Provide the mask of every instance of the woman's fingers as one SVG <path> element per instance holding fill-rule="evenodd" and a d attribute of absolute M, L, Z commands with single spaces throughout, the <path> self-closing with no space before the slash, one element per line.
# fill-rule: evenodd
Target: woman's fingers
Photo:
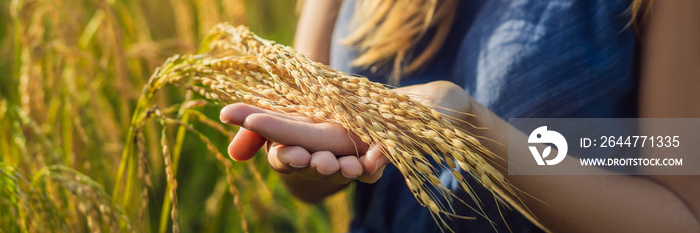
<path fill-rule="evenodd" d="M 274 170 L 278 172 L 287 174 L 300 169 L 308 167 L 311 161 L 311 155 L 308 151 L 301 147 L 297 146 L 287 146 L 277 143 L 273 143 L 268 153 L 268 161 L 271 166 Z"/>
<path fill-rule="evenodd" d="M 229 156 L 236 161 L 244 161 L 253 157 L 266 141 L 266 139 L 258 134 L 244 128 L 241 128 L 230 144 L 228 150 Z M 245 104 L 237 103 L 223 107 L 220 113 L 220 120 L 225 123 L 238 125 L 242 126 L 245 120 L 249 115 L 259 113 L 269 114 L 274 116 L 291 120 L 310 122 L 310 119 L 293 118 L 293 117 Z"/>
<path fill-rule="evenodd" d="M 350 179 L 355 179 L 361 175 L 363 174 L 363 168 L 357 156 L 345 156 L 338 158 L 338 160 L 340 167 L 340 172 L 343 177 Z"/>
<path fill-rule="evenodd" d="M 228 124 L 234 124 L 243 126 L 234 138 L 229 147 L 229 154 L 234 160 L 239 161 L 250 159 L 264 144 L 268 140 L 272 142 L 268 154 L 268 162 L 275 171 L 282 173 L 289 173 L 295 171 L 309 179 L 317 180 L 326 178 L 337 183 L 346 183 L 352 180 L 358 179 L 363 182 L 373 183 L 381 177 L 384 168 L 389 162 L 378 146 L 371 146 L 360 141 L 358 137 L 340 126 L 329 123 L 315 123 L 307 118 L 297 118 L 244 104 L 232 104 L 223 108 L 220 115 L 220 120 Z M 354 156 L 346 156 L 336 157 L 336 155 L 356 155 L 358 154 L 366 154 L 360 157 Z"/>
<path fill-rule="evenodd" d="M 271 166 L 275 171 L 286 174 L 296 171 L 306 179 L 315 180 L 319 180 L 327 178 L 336 183 L 344 184 L 356 179 L 364 174 L 365 170 L 357 156 L 346 156 L 338 157 L 328 151 L 321 151 L 311 154 L 303 148 L 298 146 L 287 146 L 273 142 L 268 153 L 268 160 Z"/>
<path fill-rule="evenodd" d="M 307 179 L 314 180 L 320 180 L 324 178 L 332 175 L 340 171 L 340 165 L 334 154 L 328 151 L 319 151 L 311 154 L 311 160 L 309 166 L 305 168 L 299 170 L 299 174 L 303 177 Z"/>
<path fill-rule="evenodd" d="M 228 151 L 229 155 L 233 160 L 238 161 L 244 161 L 249 159 L 253 157 L 261 147 L 265 144 L 266 140 L 265 138 L 254 132 L 247 130 L 241 127 L 238 132 L 233 139 L 228 147 Z"/>
<path fill-rule="evenodd" d="M 390 163 L 387 157 L 382 153 L 381 148 L 377 145 L 372 145 L 368 150 L 365 156 L 361 157 L 361 161 L 366 173 L 371 174 L 375 173 L 381 168 Z"/>
<path fill-rule="evenodd" d="M 340 165 L 334 154 L 328 151 L 320 151 L 312 154 L 312 156 L 309 168 L 314 170 L 321 175 L 326 176 L 331 175 L 339 171 Z"/>
<path fill-rule="evenodd" d="M 384 169 L 390 162 L 386 157 L 381 151 L 380 147 L 376 145 L 372 145 L 368 150 L 366 155 L 362 156 L 359 160 L 362 165 L 364 169 L 364 173 L 358 178 L 361 182 L 370 183 L 374 183 L 382 176 Z"/>
<path fill-rule="evenodd" d="M 301 117 L 293 117 L 279 113 L 244 104 L 232 104 L 223 108 L 220 114 L 220 120 L 228 124 L 233 124 L 242 126 L 249 130 L 253 131 L 270 140 L 286 145 L 295 145 L 305 147 L 309 152 L 324 151 L 330 151 L 336 154 L 348 155 L 351 154 L 364 153 L 369 146 L 364 143 L 355 135 L 338 125 L 327 123 L 313 123 L 310 119 Z"/>
<path fill-rule="evenodd" d="M 381 176 L 385 166 L 389 163 L 388 159 L 384 156 L 378 146 L 371 146 L 367 153 L 359 158 L 355 156 L 348 156 L 336 157 L 335 154 L 329 151 L 320 151 L 312 154 L 305 148 L 298 146 L 287 146 L 277 143 L 272 143 L 268 153 L 268 161 L 270 165 L 275 171 L 287 174 L 295 171 L 299 171 L 301 175 L 308 179 L 317 180 L 327 177 L 332 181 L 336 183 L 347 183 L 352 180 L 357 179 L 363 182 L 370 183 L 376 182 Z M 263 146 L 266 140 L 262 137 L 251 131 L 242 128 L 229 146 L 229 153 L 234 160 L 239 161 L 246 160 L 254 156 L 258 149 Z"/>
<path fill-rule="evenodd" d="M 340 171 L 334 174 L 329 177 L 332 182 L 340 184 L 346 184 L 362 175 L 363 171 L 362 165 L 359 161 L 358 157 L 354 156 L 343 156 L 338 158 L 338 161 L 340 165 Z"/>
<path fill-rule="evenodd" d="M 309 118 L 297 118 L 280 113 L 264 109 L 250 105 L 241 103 L 235 103 L 223 107 L 220 113 L 220 121 L 227 124 L 232 124 L 236 125 L 243 126 L 245 120 L 249 115 L 257 113 L 264 113 L 276 116 L 282 118 L 298 120 L 298 121 L 311 122 Z"/>
<path fill-rule="evenodd" d="M 286 145 L 290 145 L 301 146 L 311 152 L 324 151 L 329 151 L 335 154 L 342 155 L 361 154 L 365 152 L 369 146 L 363 142 L 356 136 L 340 126 L 329 123 L 309 123 L 265 113 L 253 113 L 246 117 L 243 123 L 247 129 L 251 130 L 261 135 L 269 140 Z"/>

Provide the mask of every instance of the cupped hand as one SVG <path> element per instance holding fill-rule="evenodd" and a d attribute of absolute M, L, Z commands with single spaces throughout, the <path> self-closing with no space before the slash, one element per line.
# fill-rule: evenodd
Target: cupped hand
<path fill-rule="evenodd" d="M 327 123 L 318 123 L 304 117 L 295 117 L 244 104 L 231 104 L 222 109 L 220 116 L 222 122 L 241 126 L 240 130 L 229 145 L 228 152 L 233 160 L 242 161 L 252 158 L 261 147 L 268 143 L 268 162 L 275 171 L 287 174 L 295 172 L 307 179 L 314 180 L 329 179 L 337 183 L 345 183 L 357 179 L 361 181 L 370 183 L 374 182 L 380 177 L 385 166 L 389 162 L 378 147 L 371 146 L 363 142 L 355 135 L 338 125 Z"/>
<path fill-rule="evenodd" d="M 378 146 L 371 146 L 363 142 L 356 136 L 337 124 L 315 122 L 308 118 L 291 116 L 281 113 L 275 112 L 244 104 L 234 104 L 224 107 L 221 112 L 220 117 L 222 122 L 241 126 L 240 130 L 229 145 L 228 152 L 233 160 L 242 161 L 252 158 L 261 147 L 268 143 L 268 161 L 272 168 L 278 172 L 287 174 L 297 171 L 302 177 L 313 180 L 329 179 L 337 183 L 346 183 L 355 179 L 369 183 L 376 182 L 381 176 L 384 168 L 389 162 Z M 431 83 L 409 86 L 395 89 L 395 91 L 407 94 L 429 105 L 442 107 L 437 110 L 451 116 L 461 118 L 460 112 L 467 112 L 470 108 L 471 98 L 462 88 L 452 83 L 444 81 L 436 81 Z M 446 111 L 442 109 L 450 109 L 454 111 Z"/>

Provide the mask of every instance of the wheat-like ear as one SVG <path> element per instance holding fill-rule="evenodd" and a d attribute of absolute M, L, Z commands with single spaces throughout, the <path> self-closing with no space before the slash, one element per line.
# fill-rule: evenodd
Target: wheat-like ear
<path fill-rule="evenodd" d="M 512 206 L 541 227 L 534 216 L 526 208 L 519 197 L 518 191 L 488 162 L 499 158 L 480 143 L 476 136 L 463 129 L 453 126 L 449 119 L 434 109 L 404 94 L 400 94 L 381 84 L 372 82 L 365 78 L 340 72 L 326 65 L 309 60 L 291 48 L 259 37 L 243 26 L 236 27 L 226 24 L 219 24 L 212 29 L 200 54 L 173 57 L 154 73 L 144 91 L 144 95 L 150 95 L 164 85 L 171 84 L 193 91 L 212 101 L 223 104 L 242 102 L 271 110 L 310 118 L 316 121 L 338 124 L 359 137 L 364 143 L 380 145 L 382 151 L 404 176 L 408 187 L 420 204 L 428 208 L 441 229 L 451 230 L 446 218 L 461 217 L 454 213 L 453 202 L 468 205 L 439 181 L 438 174 L 439 169 L 450 169 L 454 177 L 478 206 L 469 206 L 485 218 L 479 197 L 475 196 L 463 174 L 471 176 L 492 193 L 499 205 Z"/>

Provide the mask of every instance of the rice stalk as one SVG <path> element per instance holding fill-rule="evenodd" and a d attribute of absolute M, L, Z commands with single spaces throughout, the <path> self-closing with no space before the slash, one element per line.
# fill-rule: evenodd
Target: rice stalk
<path fill-rule="evenodd" d="M 145 138 L 143 132 L 139 130 L 136 135 L 136 140 L 137 146 L 139 153 L 139 168 L 138 175 L 142 182 L 142 200 L 141 206 L 139 210 L 138 217 L 138 221 L 142 222 L 145 216 L 148 209 L 148 205 L 149 189 L 153 189 L 150 173 L 148 170 L 148 163 L 147 152 L 145 146 Z"/>
<path fill-rule="evenodd" d="M 177 181 L 174 176 L 171 153 L 168 146 L 167 139 L 167 128 L 165 124 L 165 120 L 162 116 L 160 112 L 156 108 L 155 114 L 158 118 L 161 128 L 161 144 L 162 152 L 164 159 L 166 175 L 169 189 L 169 197 L 172 203 L 170 214 L 172 222 L 172 232 L 179 233 L 179 226 L 177 223 L 179 214 L 177 206 Z"/>
<path fill-rule="evenodd" d="M 172 125 L 177 126 L 189 132 L 193 133 L 203 142 L 210 153 L 214 154 L 217 160 L 224 165 L 224 169 L 229 192 L 233 198 L 233 202 L 240 214 L 240 221 L 241 227 L 244 232 L 248 232 L 248 225 L 244 212 L 239 192 L 235 184 L 236 179 L 233 174 L 233 165 L 217 148 L 208 137 L 195 128 L 190 124 L 185 122 L 192 115 L 196 117 L 201 121 L 215 130 L 228 135 L 229 133 L 223 129 L 221 124 L 215 124 L 209 119 L 201 113 L 189 108 L 203 103 L 196 101 L 187 101 L 179 107 L 181 114 L 177 115 L 184 120 L 179 120 L 166 117 L 157 107 L 148 110 L 140 117 L 133 117 L 139 121 L 132 122 L 132 128 L 135 131 L 128 134 L 135 134 L 137 137 L 129 141 L 134 143 L 140 153 L 139 160 L 143 161 L 145 151 L 142 138 L 142 130 L 148 119 L 155 118 L 159 123 L 161 129 L 160 142 L 165 165 L 168 195 L 165 196 L 161 216 L 159 231 L 164 233 L 167 229 L 167 218 L 168 214 L 172 222 L 171 231 L 175 232 L 179 231 L 178 216 L 179 218 L 179 211 L 177 207 L 177 181 L 175 174 L 177 167 L 177 159 L 172 156 L 177 153 L 172 151 L 167 141 L 167 126 Z M 140 162 L 139 167 L 139 177 L 147 177 L 145 171 L 142 171 L 145 162 Z M 150 186 L 150 178 L 146 178 L 142 194 L 147 195 L 147 186 Z M 178 143 L 175 145 L 182 145 L 181 140 L 182 132 L 178 132 Z M 141 211 L 147 207 L 148 202 L 142 202 Z M 257 174 L 260 180 L 262 183 L 262 178 Z M 174 149 L 178 150 L 179 146 Z"/>
<path fill-rule="evenodd" d="M 160 118 L 164 123 L 173 124 L 184 127 L 189 131 L 195 134 L 206 146 L 209 151 L 214 154 L 217 159 L 220 163 L 224 165 L 224 169 L 226 174 L 226 179 L 228 183 L 229 191 L 233 198 L 233 202 L 241 216 L 241 226 L 244 232 L 249 232 L 248 227 L 247 220 L 245 219 L 242 205 L 239 192 L 236 186 L 234 177 L 232 173 L 233 169 L 232 168 L 233 166 L 230 160 L 226 159 L 223 155 L 217 148 L 209 139 L 208 137 L 200 132 L 190 125 L 185 124 L 181 121 L 163 117 L 162 115 L 159 115 Z"/>
<path fill-rule="evenodd" d="M 541 227 L 520 199 L 518 191 L 488 162 L 499 158 L 482 145 L 476 136 L 465 130 L 454 126 L 450 120 L 434 109 L 404 94 L 400 94 L 381 84 L 372 82 L 365 78 L 343 73 L 325 65 L 311 61 L 289 47 L 258 37 L 243 26 L 234 27 L 224 23 L 214 27 L 203 44 L 200 54 L 171 57 L 153 74 L 144 88 L 133 119 L 143 113 L 153 94 L 166 85 L 174 85 L 198 94 L 209 100 L 222 105 L 237 102 L 241 102 L 288 114 L 307 117 L 317 122 L 327 122 L 339 125 L 356 135 L 365 143 L 379 145 L 382 151 L 406 178 L 406 183 L 418 202 L 429 209 L 437 224 L 443 229 L 451 230 L 445 218 L 470 218 L 454 214 L 453 202 L 468 205 L 438 180 L 438 168 L 451 169 L 454 177 L 476 203 L 477 207 L 469 206 L 486 218 L 478 197 L 474 196 L 463 174 L 471 176 L 492 193 L 498 205 L 513 207 Z"/>

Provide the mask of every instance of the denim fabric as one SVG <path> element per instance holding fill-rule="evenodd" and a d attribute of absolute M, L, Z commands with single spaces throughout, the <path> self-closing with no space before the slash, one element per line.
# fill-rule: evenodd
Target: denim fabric
<path fill-rule="evenodd" d="M 504 119 L 515 117 L 550 118 L 637 117 L 637 79 L 633 71 L 635 44 L 634 31 L 626 26 L 630 18 L 627 10 L 632 1 L 596 0 L 569 0 L 555 1 L 533 0 L 461 0 L 449 37 L 433 60 L 418 72 L 402 77 L 401 86 L 423 83 L 439 80 L 448 80 L 461 86 L 479 102 Z M 427 209 L 419 205 L 407 188 L 402 176 L 395 167 L 388 165 L 381 180 L 374 184 L 357 183 L 355 202 L 355 215 L 350 228 L 350 232 L 440 232 Z M 456 232 L 508 232 L 508 225 L 513 232 L 535 232 L 540 231 L 516 211 L 501 210 L 503 217 L 508 224 L 504 223 L 491 195 L 471 179 L 471 185 L 484 204 L 484 209 L 493 224 L 462 204 L 455 204 L 457 213 L 468 216 L 476 216 L 477 220 L 452 219 L 449 223 Z M 345 1 L 336 24 L 331 51 L 331 65 L 343 71 L 364 75 L 374 81 L 386 82 L 388 75 L 350 66 L 350 61 L 357 56 L 357 49 L 338 42 L 352 31 L 349 21 L 354 11 L 354 1 Z M 447 171 L 443 171 L 441 178 L 444 183 L 463 199 L 472 204 L 468 195 L 458 187 Z"/>

